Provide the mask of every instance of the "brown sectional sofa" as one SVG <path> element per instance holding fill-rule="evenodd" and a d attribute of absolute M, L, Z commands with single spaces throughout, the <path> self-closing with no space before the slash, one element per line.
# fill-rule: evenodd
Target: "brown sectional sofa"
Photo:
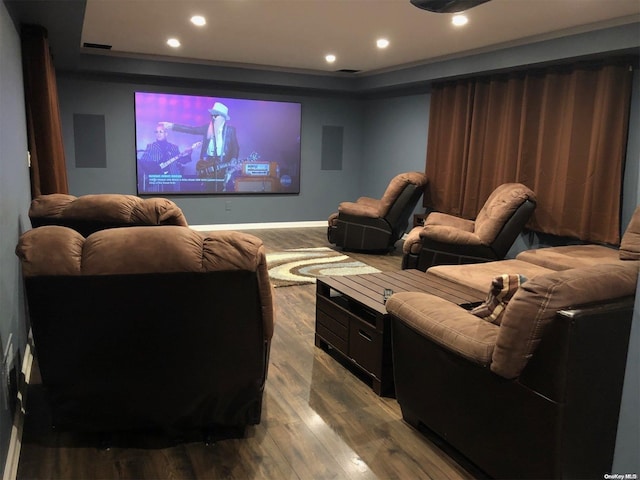
<path fill-rule="evenodd" d="M 418 292 L 394 294 L 386 303 L 391 319 L 392 345 L 396 394 L 404 419 L 412 426 L 434 433 L 492 477 L 501 478 L 601 478 L 611 471 L 630 329 L 640 263 L 640 208 L 627 229 L 619 250 L 595 245 L 556 247 L 524 252 L 515 259 L 467 265 L 444 265 L 429 268 L 426 273 L 444 281 L 473 287 L 479 295 L 486 297 L 493 278 L 503 274 L 520 274 L 527 278 L 508 302 L 498 321 L 493 323 L 472 314 L 469 310 L 427 293 Z"/>

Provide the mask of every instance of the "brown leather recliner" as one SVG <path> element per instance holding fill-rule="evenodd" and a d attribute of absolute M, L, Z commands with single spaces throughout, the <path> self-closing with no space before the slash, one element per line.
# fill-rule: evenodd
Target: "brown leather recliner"
<path fill-rule="evenodd" d="M 345 249 L 364 251 L 385 251 L 393 248 L 395 243 L 403 236 L 407 228 L 410 216 L 422 195 L 427 182 L 426 176 L 419 172 L 408 172 L 400 174 L 393 178 L 381 198 L 361 197 L 354 202 L 341 202 L 338 208 L 338 212 L 332 214 L 328 220 L 328 230 L 327 234 L 329 242 Z"/>
<path fill-rule="evenodd" d="M 236 232 L 215 232 L 204 234 L 179 226 L 138 227 L 106 229 L 85 237 L 68 227 L 43 226 L 28 231 L 21 236 L 15 251 L 21 261 L 30 318 L 42 379 L 51 407 L 53 425 L 61 430 L 109 432 L 123 430 L 160 429 L 171 433 L 222 427 L 242 428 L 260 421 L 274 319 L 271 288 L 262 241 L 252 235 Z"/>
<path fill-rule="evenodd" d="M 415 268 L 424 271 L 432 265 L 473 263 L 500 260 L 504 258 L 536 208 L 536 196 L 527 186 L 517 183 L 507 183 L 496 188 L 489 197 L 474 221 L 438 212 L 429 213 L 423 226 L 416 227 L 409 233 L 403 245 L 402 269 Z"/>
<path fill-rule="evenodd" d="M 98 194 L 86 195 L 78 197 L 66 194 L 49 194 L 36 197 L 30 204 L 29 214 L 33 228 L 45 225 L 58 225 L 72 228 L 86 236 L 102 229 L 127 226 L 171 225 L 188 226 L 187 221 L 181 209 L 172 201 L 165 198 L 152 198 L 144 199 L 133 195 L 117 194 Z"/>

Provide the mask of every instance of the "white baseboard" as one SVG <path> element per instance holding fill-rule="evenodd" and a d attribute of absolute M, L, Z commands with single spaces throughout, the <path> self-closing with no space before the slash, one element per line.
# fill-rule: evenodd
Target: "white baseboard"
<path fill-rule="evenodd" d="M 190 228 L 199 231 L 240 230 L 265 229 L 294 228 L 319 227 L 324 227 L 328 226 L 327 220 L 320 220 L 318 221 L 281 222 L 255 223 L 233 224 L 192 225 L 190 225 Z"/>
<path fill-rule="evenodd" d="M 17 476 L 21 447 L 26 405 L 26 398 L 27 386 L 30 381 L 33 362 L 32 346 L 30 342 L 27 342 L 21 370 L 24 381 L 21 381 L 18 390 L 16 408 L 11 432 L 11 436 L 3 474 L 3 480 L 15 480 Z"/>

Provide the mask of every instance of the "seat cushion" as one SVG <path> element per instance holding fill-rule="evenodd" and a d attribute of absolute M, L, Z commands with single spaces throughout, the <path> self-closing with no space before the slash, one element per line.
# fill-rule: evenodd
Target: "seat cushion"
<path fill-rule="evenodd" d="M 588 266 L 620 262 L 620 254 L 618 250 L 604 246 L 590 244 L 588 245 L 573 245 L 543 248 L 529 250 L 522 252 L 516 256 L 516 259 L 557 271 Z"/>
<path fill-rule="evenodd" d="M 515 275 L 521 275 L 530 280 L 536 276 L 545 274 L 555 271 L 550 269 L 530 263 L 515 259 L 497 261 L 473 264 L 459 265 L 441 265 L 432 267 L 427 270 L 426 275 L 432 275 L 451 284 L 464 285 L 473 289 L 477 292 L 480 297 L 485 297 L 493 279 L 504 274 Z"/>

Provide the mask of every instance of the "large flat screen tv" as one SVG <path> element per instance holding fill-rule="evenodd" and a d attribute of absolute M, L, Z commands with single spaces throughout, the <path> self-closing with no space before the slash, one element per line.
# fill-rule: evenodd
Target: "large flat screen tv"
<path fill-rule="evenodd" d="M 135 109 L 137 185 L 138 194 L 265 194 L 300 193 L 300 157 L 301 107 L 300 103 L 143 92 L 135 92 Z"/>

